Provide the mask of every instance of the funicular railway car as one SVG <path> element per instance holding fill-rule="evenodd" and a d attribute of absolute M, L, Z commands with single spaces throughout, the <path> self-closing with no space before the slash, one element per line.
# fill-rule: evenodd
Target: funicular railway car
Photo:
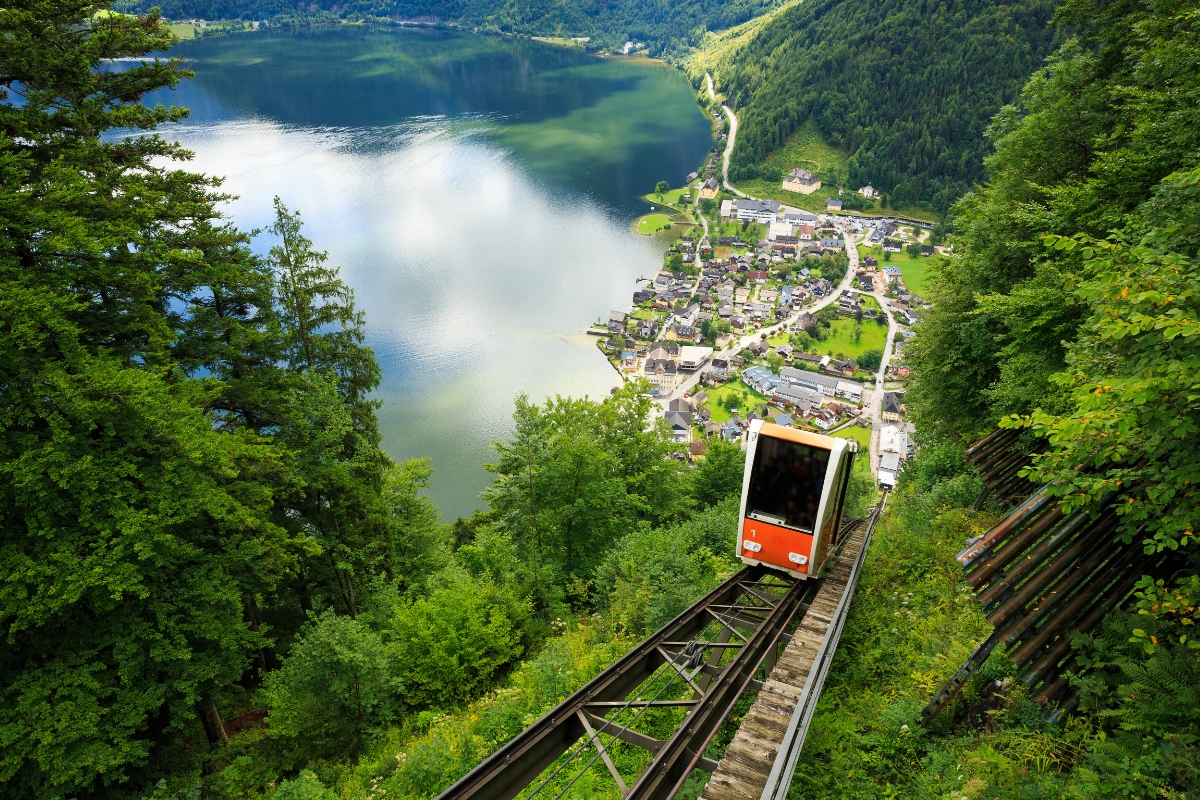
<path fill-rule="evenodd" d="M 746 465 L 739 518 L 738 554 L 742 561 L 751 565 L 761 564 L 785 571 L 797 578 L 818 577 L 841 526 L 845 499 L 857 446 L 853 440 L 830 437 L 755 420 L 747 433 Z"/>

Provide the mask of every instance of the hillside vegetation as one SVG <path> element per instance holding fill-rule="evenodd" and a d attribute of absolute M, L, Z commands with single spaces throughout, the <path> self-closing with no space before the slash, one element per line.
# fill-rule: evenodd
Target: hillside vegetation
<path fill-rule="evenodd" d="M 394 463 L 381 449 L 373 393 L 381 375 L 350 290 L 281 199 L 262 248 L 221 217 L 218 180 L 184 170 L 189 154 L 154 132 L 185 113 L 137 101 L 189 76 L 180 61 L 146 58 L 175 42 L 159 16 L 101 15 L 67 0 L 23 0 L 0 12 L 0 509 L 0 798 L 357 800 L 432 796 L 735 568 L 731 545 L 744 456 L 736 445 L 713 441 L 698 468 L 685 466 L 639 383 L 603 399 L 517 400 L 511 435 L 495 445 L 487 512 L 444 526 L 425 493 L 431 469 L 423 459 Z M 920 447 L 880 528 L 814 724 L 793 798 L 1192 798 L 1200 796 L 1200 560 L 1194 544 L 1200 461 L 1200 18 L 1185 0 L 1067 1 L 1057 23 L 1073 34 L 990 126 L 989 181 L 953 205 L 952 253 L 930 272 L 930 308 L 907 351 L 915 373 L 907 399 Z M 929 729 L 915 725 L 921 704 L 988 630 L 952 558 L 963 537 L 981 533 L 1004 509 L 969 510 L 980 481 L 965 467 L 964 444 L 997 425 L 1033 428 L 1048 444 L 1028 474 L 1074 509 L 1115 506 L 1122 537 L 1189 555 L 1179 573 L 1143 580 L 1135 597 L 1074 643 L 1082 705 L 1067 725 L 1049 725 L 1000 655 Z M 874 482 L 856 471 L 849 515 L 863 515 Z M 600 771 L 565 797 L 617 796 Z M 985 677 L 1010 681 L 986 709 L 972 708 Z"/>
<path fill-rule="evenodd" d="M 1006 4 L 991 0 L 960 0 L 948 3 L 857 0 L 804 0 L 720 36 L 710 36 L 694 59 L 693 73 L 709 68 L 719 89 L 738 110 L 740 129 L 730 173 L 733 181 L 760 177 L 777 182 L 785 171 L 770 158 L 811 120 L 828 143 L 849 155 L 842 169 L 817 171 L 828 181 L 856 188 L 869 182 L 899 205 L 919 203 L 942 211 L 984 177 L 983 158 L 989 151 L 984 133 L 996 111 L 1016 97 L 1022 85 L 1053 49 L 1056 32 L 1047 25 L 1055 5 L 1049 0 L 1024 0 Z"/>
<path fill-rule="evenodd" d="M 125 11 L 144 12 L 157 5 L 168 18 L 243 19 L 267 20 L 286 25 L 368 19 L 417 19 L 453 22 L 477 30 L 555 37 L 591 37 L 588 46 L 619 50 L 629 40 L 655 55 L 685 43 L 698 44 L 705 30 L 718 30 L 742 23 L 773 7 L 778 0 L 670 0 L 660 3 L 648 3 L 643 0 L 618 0 L 602 3 L 574 0 L 509 3 L 493 0 L 327 0 L 298 4 L 290 0 L 120 0 L 115 7 Z"/>

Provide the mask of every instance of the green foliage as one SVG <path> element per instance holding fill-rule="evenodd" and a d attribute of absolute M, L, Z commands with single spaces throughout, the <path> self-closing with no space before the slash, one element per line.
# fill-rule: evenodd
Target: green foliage
<path fill-rule="evenodd" d="M 1099 632 L 1075 636 L 1076 657 L 1090 671 L 1076 680 L 1081 694 L 1081 709 L 1095 713 L 1111 730 L 1096 741 L 1087 765 L 1080 768 L 1075 797 L 1171 796 L 1173 788 L 1191 793 L 1200 789 L 1200 757 L 1195 746 L 1200 739 L 1200 665 L 1196 650 L 1178 641 L 1179 622 L 1118 612 L 1108 614 Z M 1142 649 L 1154 640 L 1149 657 Z"/>
<path fill-rule="evenodd" d="M 268 638 L 246 618 L 246 598 L 278 581 L 293 564 L 295 543 L 273 517 L 276 487 L 288 483 L 288 458 L 252 428 L 225 417 L 231 399 L 252 383 L 191 378 L 196 361 L 223 351 L 225 337 L 240 344 L 239 363 L 269 385 L 275 372 L 262 366 L 260 344 L 271 308 L 269 273 L 255 266 L 244 236 L 219 221 L 214 180 L 173 169 L 187 153 L 150 133 L 157 125 L 184 117 L 182 109 L 147 108 L 135 100 L 188 76 L 177 59 L 139 59 L 174 42 L 158 16 L 92 18 L 93 7 L 50 2 L 17 4 L 0 11 L 5 46 L 0 59 L 0 373 L 6 394 L 0 418 L 0 613 L 6 640 L 0 652 L 0 795 L 16 797 L 85 793 L 137 779 L 167 735 L 195 721 L 195 707 L 241 676 Z M 199 296 L 236 299 L 219 321 L 195 300 Z M 107 136 L 114 127 L 147 133 L 129 140 Z M 134 59 L 127 70 L 107 70 L 113 59 Z"/>
<path fill-rule="evenodd" d="M 336 794 L 322 783 L 315 773 L 310 770 L 302 770 L 298 776 L 294 779 L 282 781 L 272 795 L 273 800 L 337 800 Z"/>
<path fill-rule="evenodd" d="M 670 184 L 666 181 L 658 181 L 655 187 L 655 192 L 658 194 L 662 194 L 670 190 Z"/>
<path fill-rule="evenodd" d="M 598 572 L 597 585 L 606 600 L 605 608 L 612 620 L 624 630 L 639 635 L 645 635 L 664 625 L 711 589 L 738 566 L 733 554 L 740 495 L 739 491 L 684 523 L 656 528 L 640 528 L 630 533 L 610 553 Z"/>
<path fill-rule="evenodd" d="M 736 180 L 758 177 L 779 181 L 779 169 L 761 175 L 758 167 L 811 119 L 829 142 L 849 153 L 848 184 L 851 188 L 870 183 L 889 194 L 892 203 L 923 202 L 942 211 L 983 177 L 984 129 L 1002 104 L 1015 98 L 1022 84 L 1052 49 L 1054 33 L 1047 26 L 1054 5 L 1036 0 L 1019 3 L 977 2 L 932 6 L 885 2 L 827 0 L 794 4 L 769 18 L 750 36 L 712 67 L 718 86 L 737 103 L 740 127 L 730 175 Z"/>
<path fill-rule="evenodd" d="M 732 327 L 730 322 L 715 316 L 713 318 L 702 321 L 700 325 L 701 332 L 703 337 L 714 342 L 719 336 L 732 332 Z"/>
<path fill-rule="evenodd" d="M 1100 13 L 1071 2 L 1059 13 L 1064 23 L 1078 26 L 1081 38 L 1066 43 L 1028 83 L 1016 105 L 1002 108 L 989 132 L 997 150 L 987 161 L 991 182 L 955 205 L 955 259 L 933 264 L 930 297 L 934 304 L 906 356 L 916 375 L 909 393 L 917 426 L 968 437 L 991 426 L 1002 414 L 1028 414 L 1037 408 L 1057 416 L 1073 408 L 1072 383 L 1048 379 L 1068 366 L 1068 348 L 1084 331 L 1092 303 L 1121 279 L 1088 266 L 1079 249 L 1047 249 L 1047 235 L 1105 237 L 1115 230 L 1122 245 L 1116 271 L 1127 275 L 1135 260 L 1150 258 L 1133 250 L 1152 227 L 1164 232 L 1187 219 L 1173 204 L 1191 205 L 1186 174 L 1167 177 L 1187 167 L 1200 144 L 1195 67 L 1182 55 L 1198 35 L 1173 4 L 1112 6 Z M 1175 240 L 1163 233 L 1147 245 L 1166 258 L 1166 253 L 1195 254 L 1190 222 Z M 1087 323 L 1085 337 L 1091 339 L 1095 320 Z"/>
<path fill-rule="evenodd" d="M 369 734 L 394 718 L 397 711 L 397 682 L 381 637 L 362 621 L 335 614 L 331 609 L 316 619 L 298 636 L 283 666 L 265 677 L 262 698 L 270 713 L 267 719 L 271 736 L 292 738 L 305 751 L 318 755 L 342 755 L 356 750 Z"/>
<path fill-rule="evenodd" d="M 745 463 L 745 455 L 738 444 L 719 439 L 710 440 L 703 458 L 690 476 L 692 495 L 699 504 L 705 506 L 715 505 L 732 496 L 740 496 L 743 483 Z"/>
<path fill-rule="evenodd" d="M 856 456 L 854 466 L 846 494 L 844 516 L 854 518 L 865 518 L 878 495 L 877 481 L 871 471 L 869 454 L 864 446 Z"/>
<path fill-rule="evenodd" d="M 1200 396 L 1195 394 L 1200 358 L 1200 278 L 1194 253 L 1172 251 L 1170 242 L 1179 231 L 1154 229 L 1137 246 L 1072 239 L 1055 239 L 1061 250 L 1080 249 L 1084 262 L 1078 292 L 1094 308 L 1078 343 L 1069 350 L 1069 371 L 1054 375 L 1051 380 L 1070 394 L 1071 410 L 1066 413 L 1035 412 L 1029 420 L 1034 429 L 1049 436 L 1054 447 L 1034 461 L 1034 478 L 1052 480 L 1068 511 L 1094 504 L 1116 492 L 1117 511 L 1127 536 L 1146 534 L 1148 546 L 1175 549 L 1194 538 L 1194 508 L 1200 476 L 1200 460 L 1195 456 L 1200 442 Z M 1158 198 L 1189 216 L 1200 210 L 1200 169 L 1167 179 Z M 1075 471 L 1084 466 L 1093 470 L 1087 477 Z"/>
<path fill-rule="evenodd" d="M 875 347 L 864 352 L 858 356 L 857 361 L 859 367 L 870 372 L 875 372 L 879 367 L 882 362 L 883 351 Z"/>
<path fill-rule="evenodd" d="M 561 636 L 551 640 L 536 656 L 517 667 L 504 688 L 488 694 L 457 712 L 428 712 L 393 730 L 362 758 L 344 782 L 343 797 L 364 798 L 379 797 L 382 789 L 388 798 L 428 798 L 436 795 L 490 754 L 635 645 L 635 640 L 614 632 L 603 620 L 591 618 L 570 625 Z"/>
<path fill-rule="evenodd" d="M 487 467 L 497 478 L 482 495 L 497 514 L 492 526 L 515 544 L 538 609 L 545 609 L 558 602 L 567 584 L 575 577 L 588 581 L 609 545 L 640 520 L 659 522 L 681 509 L 679 462 L 666 458 L 672 449 L 663 419 L 646 427 L 651 401 L 636 381 L 602 402 L 557 398 L 540 407 L 517 397 L 512 441 L 495 444 L 497 463 Z"/>
<path fill-rule="evenodd" d="M 476 696 L 489 685 L 497 670 L 521 654 L 519 626 L 528 618 L 527 604 L 504 595 L 493 586 L 474 580 L 447 581 L 450 576 L 442 575 L 442 585 L 427 597 L 398 605 L 386 625 L 388 644 L 400 682 L 402 703 L 410 707 L 444 707 L 461 703 Z"/>

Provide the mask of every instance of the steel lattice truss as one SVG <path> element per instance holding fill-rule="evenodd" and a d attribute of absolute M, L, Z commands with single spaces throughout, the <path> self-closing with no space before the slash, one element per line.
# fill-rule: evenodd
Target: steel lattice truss
<path fill-rule="evenodd" d="M 788 628 L 820 585 L 818 581 L 796 581 L 783 574 L 760 567 L 749 567 L 738 572 L 484 761 L 440 796 L 445 800 L 525 797 L 552 800 L 582 789 L 606 774 L 626 798 L 659 798 L 671 796 L 695 768 L 711 772 L 717 764 L 702 754 L 742 693 L 759 686 L 758 673 L 769 674 Z"/>

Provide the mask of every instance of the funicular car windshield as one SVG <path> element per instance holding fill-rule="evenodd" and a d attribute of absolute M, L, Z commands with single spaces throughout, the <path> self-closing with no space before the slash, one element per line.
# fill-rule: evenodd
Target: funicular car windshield
<path fill-rule="evenodd" d="M 830 454 L 829 450 L 767 436 L 759 436 L 747 497 L 746 515 L 754 519 L 810 533 L 814 531 Z"/>

